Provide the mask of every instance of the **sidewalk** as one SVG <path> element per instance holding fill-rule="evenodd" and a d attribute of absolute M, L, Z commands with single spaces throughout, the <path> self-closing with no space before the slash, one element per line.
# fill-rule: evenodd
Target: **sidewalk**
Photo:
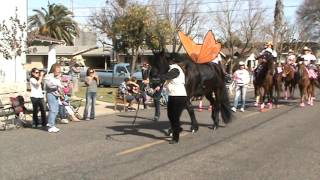
<path fill-rule="evenodd" d="M 114 103 L 105 102 L 101 101 L 96 101 L 95 109 L 95 113 L 98 118 L 100 116 L 116 113 L 120 111 L 114 111 Z M 84 99 L 79 110 L 80 115 L 83 115 L 84 110 L 85 106 L 85 99 Z"/>

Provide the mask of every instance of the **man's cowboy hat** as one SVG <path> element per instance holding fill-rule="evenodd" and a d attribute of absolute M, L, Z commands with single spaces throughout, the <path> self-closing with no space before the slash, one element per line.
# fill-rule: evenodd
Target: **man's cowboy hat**
<path fill-rule="evenodd" d="M 242 61 L 240 61 L 239 64 L 239 66 L 244 66 L 246 64 Z"/>
<path fill-rule="evenodd" d="M 288 53 L 293 53 L 295 52 L 291 49 L 289 49 Z"/>
<path fill-rule="evenodd" d="M 303 49 L 303 51 L 310 51 L 312 50 L 308 47 L 306 45 Z"/>
<path fill-rule="evenodd" d="M 265 43 L 265 45 L 269 46 L 269 45 L 273 46 L 273 44 L 270 40 L 269 42 Z"/>

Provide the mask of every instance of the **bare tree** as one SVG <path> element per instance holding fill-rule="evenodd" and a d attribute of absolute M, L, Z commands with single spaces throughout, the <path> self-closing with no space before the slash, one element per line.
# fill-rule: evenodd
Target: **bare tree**
<path fill-rule="evenodd" d="M 232 55 L 237 51 L 242 57 L 247 55 L 251 52 L 256 48 L 255 42 L 265 39 L 265 36 L 261 37 L 261 31 L 264 30 L 265 22 L 264 16 L 267 9 L 261 7 L 261 0 L 251 0 L 245 3 L 239 0 L 237 1 L 221 1 L 220 4 L 217 8 L 217 13 L 214 17 L 214 26 L 218 33 L 219 38 L 224 42 L 225 46 Z"/>
<path fill-rule="evenodd" d="M 283 11 L 283 0 L 277 0 L 276 2 L 274 14 L 274 30 L 273 39 L 274 49 L 279 50 L 277 47 L 278 47 L 279 35 L 283 29 L 284 26 L 283 21 L 284 12 Z"/>
<path fill-rule="evenodd" d="M 236 23 L 238 15 L 240 8 L 240 0 L 235 0 L 237 1 L 220 1 L 219 5 L 217 7 L 217 13 L 213 18 L 214 22 L 214 26 L 217 31 L 219 36 L 222 41 L 228 44 L 228 49 L 231 55 L 233 55 L 235 50 L 235 46 L 234 45 L 236 40 L 235 36 L 237 32 Z"/>
<path fill-rule="evenodd" d="M 240 53 L 241 56 L 245 56 L 252 52 L 255 48 L 257 48 L 255 44 L 256 42 L 265 39 L 265 34 L 261 39 L 261 32 L 264 28 L 265 22 L 264 16 L 265 16 L 266 9 L 261 7 L 261 2 L 260 0 L 257 0 L 253 1 L 248 1 L 248 10 L 243 13 L 243 14 L 239 31 L 239 36 L 243 43 L 243 44 L 241 48 Z"/>
<path fill-rule="evenodd" d="M 124 15 L 128 2 L 128 0 L 114 0 L 110 2 L 108 0 L 108 2 L 110 6 L 107 6 L 107 5 L 103 8 L 99 10 L 92 12 L 92 16 L 88 19 L 88 23 L 94 28 L 101 34 L 105 35 L 111 39 L 114 45 L 117 39 L 116 35 L 113 31 L 112 28 L 112 24 L 116 18 L 117 18 Z M 118 57 L 116 52 L 114 48 L 115 56 L 115 57 L 118 61 Z"/>
<path fill-rule="evenodd" d="M 320 40 L 320 33 L 319 35 L 320 27 L 320 0 L 304 0 L 304 1 L 300 6 L 297 12 L 298 17 L 297 18 L 298 21 L 300 25 L 301 29 L 304 33 L 305 34 L 301 34 L 302 38 L 317 41 L 315 40 Z"/>
<path fill-rule="evenodd" d="M 199 6 L 202 1 L 200 0 L 178 0 L 180 1 L 174 0 L 150 0 L 149 3 L 152 8 L 154 8 L 159 17 L 163 17 L 171 22 L 172 26 L 175 30 L 172 35 L 172 46 L 173 44 L 172 52 L 178 52 L 181 48 L 181 44 L 178 43 L 177 30 L 182 30 L 188 35 L 193 34 L 194 36 L 197 35 L 200 28 L 200 23 L 201 25 L 205 18 L 201 18 L 199 11 Z"/>

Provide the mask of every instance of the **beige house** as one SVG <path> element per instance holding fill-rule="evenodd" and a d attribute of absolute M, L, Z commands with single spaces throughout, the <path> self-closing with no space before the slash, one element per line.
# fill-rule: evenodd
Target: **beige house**
<path fill-rule="evenodd" d="M 55 48 L 57 59 L 57 61 L 68 60 L 76 56 L 78 61 L 82 61 L 85 65 L 90 67 L 102 69 L 109 64 L 111 64 L 111 49 L 107 49 L 99 48 L 96 46 L 72 46 L 56 45 Z M 27 54 L 27 58 L 25 66 L 26 70 L 29 71 L 34 67 L 42 69 L 46 69 L 48 64 L 48 58 L 49 46 L 30 46 L 29 49 L 29 53 Z"/>

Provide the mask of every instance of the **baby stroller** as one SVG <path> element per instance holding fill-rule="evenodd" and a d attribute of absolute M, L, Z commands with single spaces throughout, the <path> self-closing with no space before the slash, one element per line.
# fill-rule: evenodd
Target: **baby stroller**
<path fill-rule="evenodd" d="M 60 97 L 59 103 L 60 107 L 60 116 L 63 116 L 60 118 L 64 119 L 65 113 L 69 118 L 70 120 L 74 121 L 78 121 L 82 118 L 79 112 L 78 112 L 81 105 L 81 100 L 79 100 L 79 103 L 71 103 L 70 94 L 71 96 L 72 85 L 70 82 L 70 76 L 63 76 L 62 78 L 62 82 L 64 86 L 63 91 L 64 94 L 61 99 Z M 68 123 L 66 120 L 64 123 Z"/>

